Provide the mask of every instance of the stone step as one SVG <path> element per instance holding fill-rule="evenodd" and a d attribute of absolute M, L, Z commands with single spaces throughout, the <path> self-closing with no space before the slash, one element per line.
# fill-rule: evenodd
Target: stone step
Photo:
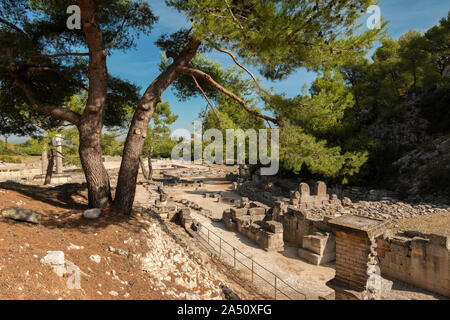
<path fill-rule="evenodd" d="M 320 255 L 306 249 L 300 248 L 298 250 L 298 254 L 300 258 L 302 258 L 315 265 L 318 265 L 325 264 L 329 262 L 334 261 L 336 258 L 335 252 L 325 253 L 322 255 Z"/>

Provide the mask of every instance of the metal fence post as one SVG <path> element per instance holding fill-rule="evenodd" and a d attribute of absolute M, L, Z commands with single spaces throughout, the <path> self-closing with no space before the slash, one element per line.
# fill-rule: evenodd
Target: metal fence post
<path fill-rule="evenodd" d="M 221 258 L 222 244 L 223 240 L 227 244 L 233 249 L 233 253 L 234 267 L 236 269 L 237 262 L 236 253 L 237 249 L 223 239 L 212 231 L 211 231 L 215 236 L 219 238 L 219 258 Z M 266 284 L 270 284 L 270 282 L 256 272 L 255 268 L 255 263 L 258 264 L 252 259 L 247 256 L 241 252 L 242 255 L 248 259 L 250 259 L 252 264 L 251 269 L 252 284 L 254 281 L 254 275 L 256 274 L 266 282 Z M 271 272 L 260 265 L 260 267 L 268 272 L 274 276 L 274 298 L 277 299 L 277 276 L 272 272 Z M 300 294 L 304 296 L 304 299 L 306 299 L 306 295 L 298 291 L 290 286 L 281 279 L 282 284 L 283 282 L 287 287 Z M 198 232 L 201 237 L 202 232 L 204 234 L 203 227 L 200 223 L 199 225 Z M 207 237 L 208 245 L 210 242 L 210 231 L 208 228 L 204 228 L 208 231 Z M 281 294 L 292 300 L 292 298 L 280 290 Z M 244 267 L 249 268 L 247 265 L 242 262 L 240 263 L 244 265 Z M 213 252 L 211 249 L 211 257 L 213 256 Z M 225 249 L 224 251 L 230 255 Z M 225 257 L 225 261 L 227 260 Z"/>

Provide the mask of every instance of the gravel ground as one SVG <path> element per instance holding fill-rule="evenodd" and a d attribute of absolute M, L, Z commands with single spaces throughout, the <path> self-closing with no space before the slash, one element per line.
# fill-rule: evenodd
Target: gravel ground
<path fill-rule="evenodd" d="M 418 217 L 410 219 L 402 219 L 394 226 L 394 230 L 399 232 L 404 231 L 413 230 L 428 234 L 431 233 L 438 233 L 443 234 L 450 235 L 450 211 L 445 211 L 447 212 L 436 213 Z"/>

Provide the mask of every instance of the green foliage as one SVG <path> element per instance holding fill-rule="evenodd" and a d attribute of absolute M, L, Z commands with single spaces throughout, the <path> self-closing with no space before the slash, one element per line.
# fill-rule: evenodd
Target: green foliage
<path fill-rule="evenodd" d="M 445 70 L 449 65 L 450 61 L 450 10 L 447 18 L 441 19 L 440 24 L 429 29 L 425 34 L 427 41 L 427 48 L 431 55 L 431 61 L 434 66 L 437 73 L 442 76 Z"/>
<path fill-rule="evenodd" d="M 64 163 L 77 166 L 81 168 L 81 161 L 79 157 L 78 151 L 79 147 L 79 136 L 78 131 L 76 127 L 72 127 L 62 131 L 62 134 L 64 142 L 63 147 L 62 145 L 64 158 L 63 159 Z"/>
<path fill-rule="evenodd" d="M 425 35 L 413 30 L 401 36 L 398 41 L 388 37 L 383 39 L 372 58 L 374 63 L 369 63 L 365 58 L 359 58 L 340 67 L 340 71 L 344 75 L 346 83 L 350 86 L 354 94 L 358 109 L 369 112 L 365 118 L 370 121 L 374 121 L 388 115 L 396 109 L 411 92 L 417 93 L 430 91 L 434 92 L 437 88 L 445 87 L 448 80 L 443 73 L 448 64 L 450 55 L 450 27 L 449 19 L 443 18 L 439 25 L 428 30 Z M 431 96 L 426 96 L 425 100 L 430 100 Z"/>
<path fill-rule="evenodd" d="M 399 43 L 400 48 L 398 53 L 401 60 L 401 66 L 405 73 L 412 77 L 413 85 L 413 89 L 416 89 L 417 85 L 423 87 L 424 83 L 418 83 L 419 79 L 423 79 L 424 68 L 426 67 L 426 64 L 430 62 L 430 54 L 428 51 L 426 38 L 420 33 L 414 30 L 412 30 L 401 36 L 398 43 Z"/>
<path fill-rule="evenodd" d="M 169 102 L 158 103 L 152 119 L 152 123 L 147 130 L 147 136 L 144 142 L 143 155 L 146 156 L 150 151 L 153 148 L 152 156 L 158 158 L 163 157 L 167 158 L 170 157 L 172 149 L 176 146 L 177 142 L 171 140 L 170 134 L 171 132 L 169 126 L 178 119 L 178 115 L 172 114 Z"/>
<path fill-rule="evenodd" d="M 401 123 L 406 101 L 410 101 L 414 93 L 421 111 L 421 116 L 425 118 L 430 122 L 429 133 L 438 134 L 447 133 L 450 126 L 450 95 L 450 80 L 444 76 L 444 70 L 448 65 L 450 49 L 450 26 L 448 18 L 443 18 L 439 25 L 431 28 L 424 35 L 413 30 L 401 36 L 398 41 L 391 38 L 386 38 L 381 41 L 381 46 L 374 52 L 372 64 L 362 57 L 341 67 L 340 71 L 354 95 L 357 107 L 360 112 L 356 114 L 360 126 L 364 127 L 376 122 L 388 121 Z M 376 184 L 386 181 L 386 177 L 396 177 L 397 169 L 391 164 L 401 156 L 401 151 L 396 146 L 384 145 L 378 143 L 368 142 L 367 149 L 370 155 L 355 181 Z"/>
<path fill-rule="evenodd" d="M 103 155 L 114 156 L 122 155 L 122 153 L 124 145 L 123 141 L 117 140 L 117 134 L 106 133 L 102 135 L 102 153 Z"/>
<path fill-rule="evenodd" d="M 359 128 L 354 118 L 355 102 L 351 90 L 344 85 L 343 77 L 339 74 L 332 75 L 330 72 L 326 72 L 323 77 L 319 77 L 312 85 L 310 91 L 310 96 L 300 96 L 290 99 L 285 98 L 280 95 L 267 99 L 266 103 L 280 119 L 285 119 L 280 133 L 280 160 L 283 168 L 298 173 L 303 169 L 313 174 L 317 174 L 346 184 L 351 177 L 359 173 L 361 168 L 368 159 L 368 145 L 370 141 L 362 137 L 359 133 Z"/>
<path fill-rule="evenodd" d="M 0 140 L 0 155 L 10 155 L 14 153 L 10 148 L 10 147 L 6 145 L 6 141 L 5 143 L 4 141 Z"/>
<path fill-rule="evenodd" d="M 0 162 L 15 163 L 20 163 L 22 162 L 19 158 L 8 155 L 0 155 Z"/>
<path fill-rule="evenodd" d="M 86 101 L 85 84 L 89 83 L 88 74 L 88 57 L 69 55 L 88 51 L 84 30 L 69 30 L 66 24 L 68 7 L 75 2 L 70 0 L 5 0 L 0 2 L 0 62 L 0 134 L 34 135 L 40 127 L 44 130 L 54 130 L 64 123 L 37 112 L 15 80 L 17 78 L 33 88 L 33 94 L 45 104 L 52 106 L 68 106 L 79 104 L 72 109 L 77 113 L 82 114 Z M 97 18 L 100 25 L 107 54 L 115 50 L 126 50 L 134 47 L 140 35 L 150 33 L 152 26 L 157 20 L 146 1 L 109 0 L 97 2 L 107 7 L 97 9 Z M 133 84 L 109 75 L 108 82 L 105 116 L 105 125 L 109 128 L 118 126 L 125 127 L 139 101 L 139 88 Z M 128 14 L 125 22 L 123 12 Z M 62 54 L 57 57 L 51 57 L 55 54 Z"/>
<path fill-rule="evenodd" d="M 260 68 L 265 77 L 273 79 L 281 79 L 299 67 L 304 67 L 310 69 L 318 69 L 324 66 L 339 65 L 352 56 L 368 49 L 373 41 L 383 32 L 383 28 L 379 30 L 369 30 L 360 35 L 353 34 L 353 30 L 358 29 L 357 20 L 374 1 L 370 0 L 348 0 L 333 2 L 326 0 L 309 1 L 305 0 L 284 1 L 278 0 L 261 1 L 257 0 L 242 1 L 220 0 L 190 1 L 180 0 L 166 0 L 167 4 L 183 11 L 193 24 L 193 37 L 206 42 L 211 49 L 216 46 L 229 49 L 239 55 L 246 64 L 251 64 Z"/>
<path fill-rule="evenodd" d="M 450 81 L 447 81 L 446 85 L 433 91 L 427 92 L 421 100 L 420 105 L 421 111 L 421 115 L 431 123 L 429 127 L 429 131 L 431 134 L 436 133 L 445 133 L 450 131 Z"/>
<path fill-rule="evenodd" d="M 16 145 L 15 147 L 18 153 L 22 155 L 33 156 L 39 156 L 42 154 L 43 148 L 43 143 L 42 139 L 33 139 L 33 138 L 21 143 Z"/>

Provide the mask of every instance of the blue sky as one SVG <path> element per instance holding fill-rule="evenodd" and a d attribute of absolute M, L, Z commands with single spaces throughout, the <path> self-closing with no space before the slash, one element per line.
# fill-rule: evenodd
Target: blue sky
<path fill-rule="evenodd" d="M 160 58 L 159 50 L 154 43 L 161 33 L 170 33 L 176 31 L 181 27 L 188 25 L 183 15 L 165 6 L 164 0 L 148 0 L 159 20 L 155 25 L 152 34 L 141 38 L 136 48 L 125 53 L 121 52 L 114 52 L 112 56 L 108 57 L 108 68 L 110 73 L 133 82 L 142 87 L 142 91 L 159 75 L 158 66 Z M 440 19 L 446 16 L 450 8 L 450 0 L 379 0 L 382 15 L 383 19 L 389 21 L 388 28 L 388 34 L 395 38 L 412 29 L 423 32 L 438 23 Z M 185 128 L 192 131 L 192 121 L 197 120 L 199 112 L 206 104 L 204 100 L 199 98 L 183 102 L 179 102 L 170 88 L 164 92 L 162 99 L 170 103 L 173 112 L 179 115 L 177 122 L 172 125 L 172 129 Z M 304 83 L 310 84 L 315 79 L 316 75 L 305 70 L 298 70 L 283 81 L 273 82 L 264 80 L 260 83 L 267 88 L 273 87 L 278 92 L 282 92 L 289 96 L 294 96 L 299 94 Z M 226 66 L 234 64 L 229 56 L 219 53 L 215 53 L 210 56 Z M 23 138 L 11 137 L 10 142 L 15 143 L 25 140 Z M 256 75 L 258 71 L 250 68 Z"/>

